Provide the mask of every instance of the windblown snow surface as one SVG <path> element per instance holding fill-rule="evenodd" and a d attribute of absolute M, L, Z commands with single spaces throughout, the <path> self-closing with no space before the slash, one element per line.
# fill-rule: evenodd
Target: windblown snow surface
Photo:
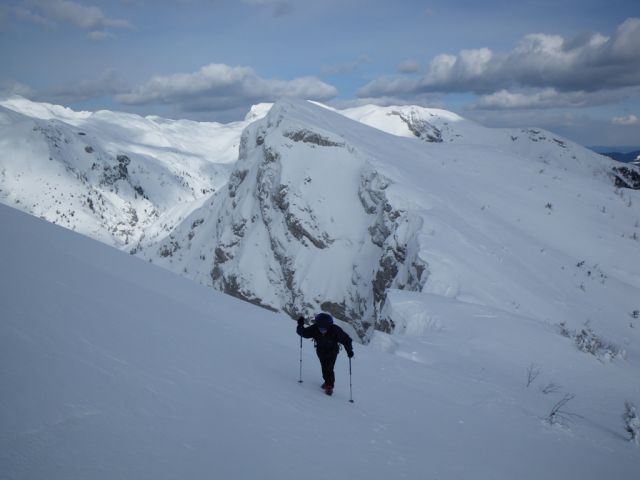
<path fill-rule="evenodd" d="M 625 358 L 601 359 L 583 352 L 551 326 L 532 319 L 439 296 L 397 292 L 393 304 L 428 331 L 412 336 L 375 335 L 369 347 L 356 346 L 352 372 L 354 403 L 350 403 L 348 364 L 344 352 L 338 357 L 336 392 L 332 398 L 321 393 L 318 362 L 308 340 L 302 346 L 302 384 L 298 384 L 300 345 L 292 320 L 211 290 L 100 243 L 1 205 L 2 245 L 0 252 L 0 470 L 3 479 L 199 479 L 204 478 L 343 479 L 569 479 L 634 478 L 640 465 L 640 449 L 626 439 L 621 420 L 624 401 L 640 399 L 637 329 L 628 329 Z M 546 420 L 552 408 L 566 393 L 575 394 L 553 423 Z M 533 362 L 539 374 L 527 388 L 527 371 Z"/>

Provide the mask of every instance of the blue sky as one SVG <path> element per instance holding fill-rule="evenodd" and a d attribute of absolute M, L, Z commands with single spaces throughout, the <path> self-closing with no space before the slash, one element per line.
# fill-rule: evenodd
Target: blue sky
<path fill-rule="evenodd" d="M 108 109 L 192 119 L 226 121 L 242 118 L 252 104 L 291 95 L 317 100 L 340 107 L 363 104 L 413 104 L 442 107 L 492 126 L 539 126 L 589 145 L 640 145 L 640 6 L 637 1 L 607 0 L 515 2 L 511 1 L 320 0 L 0 0 L 0 92 L 21 94 L 35 100 L 59 103 L 78 109 Z"/>

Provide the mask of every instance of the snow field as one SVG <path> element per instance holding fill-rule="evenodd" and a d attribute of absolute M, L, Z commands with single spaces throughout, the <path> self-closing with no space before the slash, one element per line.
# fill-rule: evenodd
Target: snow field
<path fill-rule="evenodd" d="M 369 348 L 356 345 L 353 366 L 354 404 L 348 403 L 348 362 L 343 352 L 339 355 L 335 397 L 326 397 L 320 390 L 319 366 L 310 342 L 303 342 L 303 384 L 298 384 L 299 341 L 292 320 L 227 297 L 81 236 L 2 206 L 0 212 L 4 232 L 0 252 L 0 384 L 0 463 L 5 478 L 111 478 L 160 479 L 217 477 L 224 478 L 444 478 L 631 478 L 640 463 L 640 451 L 624 439 L 619 421 L 623 398 L 637 396 L 637 348 L 630 348 L 628 360 L 603 364 L 574 349 L 547 326 L 486 307 L 409 292 L 395 292 L 389 305 L 416 325 L 428 312 L 421 336 L 381 336 Z M 566 408 L 582 416 L 565 426 L 548 426 L 542 419 L 560 394 L 545 395 L 538 390 L 550 380 L 578 396 Z M 541 368 L 540 377 L 527 389 L 526 368 L 533 361 Z M 403 306 L 428 299 L 422 311 Z M 374 346 L 387 343 L 387 354 Z"/>

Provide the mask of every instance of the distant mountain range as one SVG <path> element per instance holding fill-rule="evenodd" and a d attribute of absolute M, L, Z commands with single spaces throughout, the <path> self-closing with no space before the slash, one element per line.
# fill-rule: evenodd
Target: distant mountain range
<path fill-rule="evenodd" d="M 626 153 L 618 152 L 602 152 L 601 154 L 609 157 L 617 161 L 625 163 L 631 163 L 636 165 L 640 165 L 640 149 Z"/>
<path fill-rule="evenodd" d="M 589 149 L 595 152 L 609 157 L 619 162 L 628 163 L 640 161 L 640 145 L 628 145 L 626 146 L 588 146 Z"/>

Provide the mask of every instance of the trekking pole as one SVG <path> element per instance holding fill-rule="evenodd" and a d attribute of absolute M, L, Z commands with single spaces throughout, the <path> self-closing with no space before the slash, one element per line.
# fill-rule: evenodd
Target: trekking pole
<path fill-rule="evenodd" d="M 300 336 L 300 370 L 298 383 L 303 383 L 302 376 L 302 336 Z"/>
<path fill-rule="evenodd" d="M 349 369 L 350 387 L 350 397 L 349 401 L 350 403 L 354 403 L 352 392 L 352 375 L 351 358 L 349 358 Z"/>

